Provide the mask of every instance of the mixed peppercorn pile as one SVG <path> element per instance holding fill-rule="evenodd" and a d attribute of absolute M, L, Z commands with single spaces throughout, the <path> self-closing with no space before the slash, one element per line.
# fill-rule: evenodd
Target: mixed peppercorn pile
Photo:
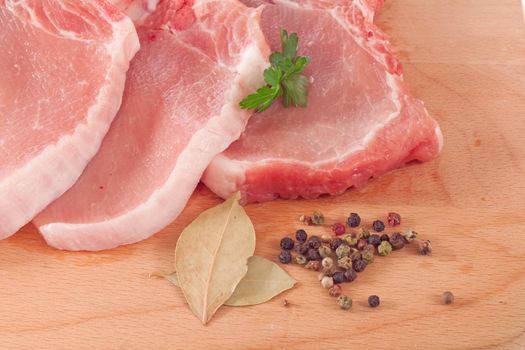
<path fill-rule="evenodd" d="M 331 296 L 337 297 L 337 304 L 344 310 L 350 309 L 352 305 L 352 299 L 348 296 L 342 294 L 341 283 L 351 282 L 373 262 L 376 255 L 383 256 L 388 256 L 392 251 L 401 249 L 407 244 L 414 242 L 420 254 L 426 255 L 432 252 L 430 241 L 424 241 L 417 239 L 417 232 L 410 229 L 403 232 L 384 233 L 386 224 L 380 220 L 374 220 L 371 226 L 375 233 L 371 233 L 366 227 L 361 227 L 361 217 L 356 213 L 351 213 L 347 219 L 347 224 L 335 223 L 330 226 L 332 234 L 314 235 L 309 236 L 304 229 L 297 230 L 295 234 L 295 240 L 289 237 L 282 238 L 280 242 L 281 251 L 279 255 L 279 261 L 284 264 L 295 263 L 301 265 L 310 270 L 320 271 L 319 278 L 322 287 L 326 288 Z M 325 221 L 323 213 L 314 212 L 312 216 L 302 215 L 299 220 L 309 225 L 324 225 Z M 401 216 L 396 213 L 388 213 L 387 222 L 389 226 L 395 227 L 401 224 Z M 380 303 L 380 299 L 377 295 L 373 295 L 368 298 L 369 307 L 377 307 Z M 348 227 L 351 232 L 346 232 Z"/>

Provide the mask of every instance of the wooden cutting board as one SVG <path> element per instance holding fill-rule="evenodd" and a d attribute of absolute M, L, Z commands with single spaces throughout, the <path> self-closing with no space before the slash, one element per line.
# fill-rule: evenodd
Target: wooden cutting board
<path fill-rule="evenodd" d="M 202 326 L 187 307 L 180 292 L 164 280 L 147 278 L 151 271 L 172 271 L 175 242 L 182 229 L 201 211 L 220 201 L 206 189 L 199 187 L 181 217 L 169 227 L 149 240 L 135 245 L 101 253 L 67 253 L 48 248 L 31 225 L 10 239 L 0 242 L 0 349 L 100 349 L 167 348 L 172 349 L 219 348 L 266 349 L 270 348 L 333 349 L 525 349 L 525 31 L 519 0 L 388 0 L 377 22 L 392 36 L 404 63 L 406 79 L 417 97 L 425 101 L 429 111 L 440 121 L 445 137 L 445 145 L 441 156 L 433 162 L 408 167 L 371 181 L 366 187 L 349 191 L 344 195 L 312 201 L 279 201 L 246 207 L 257 229 L 257 254 L 276 260 L 278 240 L 300 226 L 295 220 L 299 214 L 322 209 L 330 221 L 343 220 L 350 211 L 360 212 L 367 223 L 393 209 L 403 214 L 403 227 L 413 227 L 432 242 L 435 251 L 432 256 L 418 256 L 412 247 L 375 261 L 354 283 L 344 285 L 344 290 L 356 301 L 351 312 L 341 311 L 318 284 L 316 274 L 292 265 L 285 268 L 299 282 L 294 289 L 263 305 L 243 308 L 222 307 L 208 326 Z M 456 303 L 448 306 L 440 305 L 440 294 L 449 289 L 456 295 Z M 378 309 L 367 308 L 366 300 L 369 294 L 379 294 L 383 302 Z M 282 307 L 284 297 L 290 302 L 290 307 Z"/>

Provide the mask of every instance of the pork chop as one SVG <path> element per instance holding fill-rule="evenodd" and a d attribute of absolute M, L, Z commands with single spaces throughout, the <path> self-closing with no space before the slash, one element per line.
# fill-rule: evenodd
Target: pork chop
<path fill-rule="evenodd" d="M 258 26 L 261 9 L 248 8 L 236 0 L 197 0 L 192 8 L 188 1 L 170 17 L 165 27 L 150 29 L 145 27 L 139 30 L 142 48 L 132 62 L 128 77 L 122 106 L 99 152 L 73 187 L 38 216 L 35 221 L 48 244 L 57 248 L 71 250 L 102 250 L 143 240 L 168 225 L 182 211 L 210 161 L 239 137 L 251 113 L 238 108 L 239 100 L 263 82 L 262 73 L 267 64 L 269 48 Z"/>
<path fill-rule="evenodd" d="M 29 221 L 52 201 L 72 186 L 88 162 L 96 152 L 120 105 L 129 62 L 139 48 L 138 38 L 131 21 L 115 8 L 102 1 L 43 0 L 33 1 L 0 0 L 0 46 L 2 53 L 0 60 L 0 174 L 0 238 L 8 237 Z"/>
<path fill-rule="evenodd" d="M 299 33 L 299 55 L 311 56 L 311 62 L 303 74 L 310 76 L 308 108 L 284 108 L 277 102 L 269 109 L 252 117 L 240 139 L 213 160 L 203 176 L 203 182 L 214 192 L 224 198 L 236 191 L 241 190 L 243 202 L 260 202 L 279 198 L 315 198 L 323 194 L 338 194 L 353 186 L 363 185 L 367 180 L 414 160 L 427 161 L 438 155 L 442 145 L 442 136 L 438 124 L 429 115 L 423 104 L 409 93 L 402 79 L 401 67 L 386 36 L 371 22 L 372 14 L 359 2 L 316 0 L 276 1 L 277 5 L 266 5 L 261 15 L 261 27 L 273 51 L 281 49 L 277 30 L 281 27 Z"/>

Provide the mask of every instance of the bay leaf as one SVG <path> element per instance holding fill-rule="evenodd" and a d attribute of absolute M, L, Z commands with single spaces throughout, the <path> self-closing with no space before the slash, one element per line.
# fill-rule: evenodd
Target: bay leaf
<path fill-rule="evenodd" d="M 260 304 L 266 302 L 282 292 L 291 288 L 295 285 L 296 281 L 286 273 L 283 269 L 273 262 L 264 258 L 256 256 L 252 256 L 248 262 L 248 271 L 244 278 L 240 281 L 232 295 L 224 304 L 230 306 L 246 306 Z M 176 271 L 163 277 L 179 288 Z"/>
<path fill-rule="evenodd" d="M 175 253 L 175 268 L 179 285 L 193 313 L 200 319 L 202 323 L 206 324 L 221 305 L 230 298 L 241 279 L 246 275 L 248 258 L 253 255 L 255 247 L 255 233 L 253 225 L 243 207 L 239 204 L 240 194 L 236 193 L 223 203 L 203 212 L 189 225 L 184 229 L 178 240 Z"/>
<path fill-rule="evenodd" d="M 225 303 L 225 305 L 232 306 L 243 306 L 254 305 L 266 302 L 282 292 L 291 288 L 295 285 L 296 281 L 291 277 L 283 269 L 273 262 L 264 258 L 256 256 L 252 256 L 248 262 L 248 271 L 244 278 L 240 281 L 231 297 Z"/>

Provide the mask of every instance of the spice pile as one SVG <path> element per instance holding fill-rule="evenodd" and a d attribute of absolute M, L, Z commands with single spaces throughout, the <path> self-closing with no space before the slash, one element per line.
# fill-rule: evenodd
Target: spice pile
<path fill-rule="evenodd" d="M 375 256 L 388 256 L 392 251 L 402 249 L 407 244 L 414 242 L 420 254 L 426 255 L 432 252 L 430 241 L 424 241 L 417 239 L 417 232 L 410 229 L 403 232 L 384 233 L 386 227 L 383 221 L 379 220 L 373 221 L 371 226 L 375 233 L 370 233 L 369 228 L 361 227 L 361 217 L 356 213 L 351 213 L 347 219 L 347 224 L 335 223 L 330 226 L 332 233 L 326 233 L 320 236 L 313 235 L 309 236 L 304 229 L 296 230 L 295 240 L 289 237 L 281 238 L 279 260 L 283 264 L 295 263 L 304 266 L 307 270 L 321 271 L 319 278 L 322 287 L 326 288 L 331 296 L 337 297 L 337 304 L 344 310 L 350 309 L 352 305 L 352 299 L 348 296 L 342 294 L 341 283 L 352 282 L 357 278 L 358 274 L 364 271 L 369 264 L 373 263 Z M 322 213 L 314 212 L 312 216 L 302 215 L 299 220 L 308 225 L 325 225 L 325 219 Z M 387 222 L 389 226 L 395 227 L 401 224 L 401 216 L 396 213 L 388 213 Z M 379 296 L 373 295 L 368 298 L 369 307 L 377 307 L 380 303 Z M 347 227 L 352 231 L 347 233 Z"/>

